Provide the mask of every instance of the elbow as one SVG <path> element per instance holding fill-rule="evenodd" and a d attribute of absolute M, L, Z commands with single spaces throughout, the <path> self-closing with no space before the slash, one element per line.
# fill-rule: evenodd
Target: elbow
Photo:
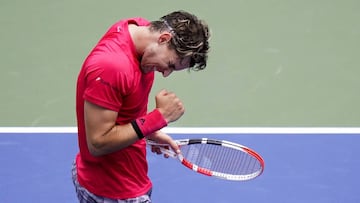
<path fill-rule="evenodd" d="M 104 147 L 104 145 L 100 142 L 96 140 L 88 140 L 87 143 L 88 148 L 89 152 L 92 156 L 98 157 L 103 155 L 105 154 L 103 149 Z"/>
<path fill-rule="evenodd" d="M 104 155 L 103 154 L 102 152 L 101 154 L 101 151 L 95 148 L 93 148 L 89 147 L 89 151 L 92 156 L 97 157 Z"/>

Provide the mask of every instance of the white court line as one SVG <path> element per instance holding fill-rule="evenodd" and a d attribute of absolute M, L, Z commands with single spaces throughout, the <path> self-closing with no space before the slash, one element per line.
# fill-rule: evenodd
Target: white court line
<path fill-rule="evenodd" d="M 173 134 L 360 134 L 360 127 L 167 127 L 162 130 L 166 133 Z M 0 127 L 0 133 L 77 133 L 77 127 Z"/>

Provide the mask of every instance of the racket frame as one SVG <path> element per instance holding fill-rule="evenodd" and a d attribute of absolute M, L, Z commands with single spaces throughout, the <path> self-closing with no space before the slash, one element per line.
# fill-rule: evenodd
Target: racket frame
<path fill-rule="evenodd" d="M 237 181 L 245 181 L 253 179 L 259 176 L 263 173 L 265 164 L 263 158 L 257 153 L 253 150 L 243 145 L 228 141 L 224 140 L 220 140 L 205 138 L 196 138 L 192 139 L 183 139 L 175 140 L 180 147 L 184 145 L 201 144 L 206 144 L 219 145 L 241 151 L 250 155 L 255 158 L 259 162 L 260 166 L 260 170 L 258 170 L 252 173 L 243 175 L 236 175 L 213 171 L 198 166 L 190 162 L 181 154 L 177 154 L 172 150 L 165 148 L 170 146 L 167 144 L 160 144 L 148 139 L 146 141 L 149 146 L 153 146 L 158 147 L 162 153 L 167 155 L 173 158 L 177 158 L 183 165 L 192 170 L 196 172 L 200 173 L 204 175 L 216 177 L 221 179 Z"/>

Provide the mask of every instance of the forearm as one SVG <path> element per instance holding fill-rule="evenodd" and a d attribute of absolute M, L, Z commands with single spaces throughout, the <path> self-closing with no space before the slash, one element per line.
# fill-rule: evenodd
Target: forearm
<path fill-rule="evenodd" d="M 131 125 L 132 124 L 127 124 L 123 125 L 114 125 L 110 130 L 103 134 L 101 134 L 97 136 L 91 136 L 94 138 L 87 137 L 87 142 L 90 153 L 95 156 L 99 156 L 111 153 L 122 149 L 126 147 L 127 147 L 135 142 L 139 139 L 135 131 Z M 90 132 L 86 134 L 91 134 L 91 132 Z"/>
<path fill-rule="evenodd" d="M 130 123 L 125 125 L 114 125 L 113 122 L 105 122 L 105 119 L 101 120 L 102 125 L 96 124 L 100 122 L 97 121 L 95 125 L 91 125 L 91 122 L 87 122 L 87 141 L 89 150 L 94 156 L 98 156 L 110 153 L 124 148 L 132 144 L 136 141 L 154 133 L 167 125 L 167 123 L 160 112 L 156 109 L 146 115 L 145 115 L 134 120 Z"/>
<path fill-rule="evenodd" d="M 122 125 L 116 125 L 116 123 L 118 112 L 106 109 L 86 101 L 84 106 L 85 114 L 85 126 L 87 143 L 90 153 L 95 156 L 100 156 L 120 150 L 132 144 L 138 140 L 159 130 L 167 125 L 168 121 L 172 121 L 177 119 L 177 117 L 173 118 L 172 119 L 174 112 L 165 110 L 159 111 L 162 109 L 157 108 L 153 111 L 145 115 L 134 120 L 130 123 Z M 163 113 L 170 116 L 165 117 L 164 118 Z M 182 115 L 182 110 L 179 114 Z"/>

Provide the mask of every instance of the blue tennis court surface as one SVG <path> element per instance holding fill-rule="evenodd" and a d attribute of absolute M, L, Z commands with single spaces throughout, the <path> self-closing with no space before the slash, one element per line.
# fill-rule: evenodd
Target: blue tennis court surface
<path fill-rule="evenodd" d="M 153 193 L 153 202 L 158 203 L 231 203 L 238 202 L 257 203 L 261 202 L 308 203 L 360 203 L 360 157 L 360 133 L 309 133 L 303 134 L 249 133 L 224 133 L 219 134 L 214 133 L 206 134 L 197 133 L 193 135 L 177 133 L 171 133 L 174 138 L 204 137 L 227 140 L 248 146 L 261 154 L 265 161 L 265 171 L 261 176 L 253 180 L 245 182 L 235 182 L 216 179 L 198 174 L 184 167 L 175 159 L 166 159 L 161 156 L 149 153 L 148 158 L 150 171 L 149 172 L 154 184 Z M 77 133 L 30 133 L 2 132 L 0 136 L 0 203 L 21 203 L 25 202 L 48 203 L 77 203 L 76 198 L 70 175 L 71 165 L 77 150 Z"/>

